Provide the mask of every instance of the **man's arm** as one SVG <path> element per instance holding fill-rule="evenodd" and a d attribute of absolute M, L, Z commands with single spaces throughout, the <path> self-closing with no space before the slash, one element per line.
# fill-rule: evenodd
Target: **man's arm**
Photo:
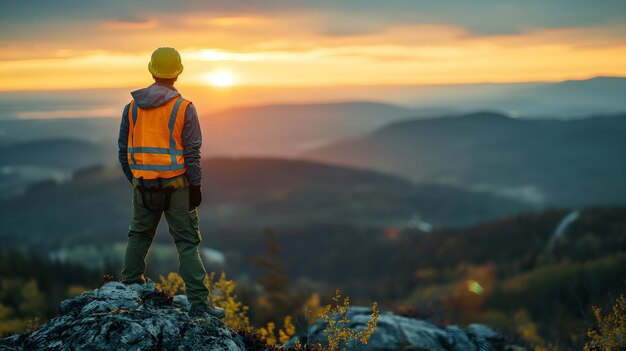
<path fill-rule="evenodd" d="M 128 163 L 127 149 L 128 141 L 128 137 L 129 125 L 128 118 L 129 108 L 130 104 L 127 104 L 124 109 L 122 117 L 118 139 L 118 158 L 123 171 L 128 180 L 132 182 L 133 177 L 132 172 Z"/>
<path fill-rule="evenodd" d="M 183 152 L 185 158 L 186 168 L 186 175 L 190 185 L 200 187 L 202 178 L 200 147 L 201 149 L 202 142 L 202 138 L 200 126 L 196 110 L 194 106 L 191 103 L 186 107 L 184 124 L 182 134 L 182 139 L 184 151 Z"/>

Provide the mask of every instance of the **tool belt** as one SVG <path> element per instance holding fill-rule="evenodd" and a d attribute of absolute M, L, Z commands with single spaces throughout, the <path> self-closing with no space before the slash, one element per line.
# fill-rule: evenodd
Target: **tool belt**
<path fill-rule="evenodd" d="M 185 176 L 180 176 L 175 179 L 168 181 L 164 186 L 162 178 L 157 178 L 157 185 L 148 187 L 146 186 L 143 178 L 139 178 L 133 184 L 140 193 L 143 204 L 149 211 L 157 212 L 166 211 L 169 207 L 172 193 L 176 190 L 189 185 Z"/>

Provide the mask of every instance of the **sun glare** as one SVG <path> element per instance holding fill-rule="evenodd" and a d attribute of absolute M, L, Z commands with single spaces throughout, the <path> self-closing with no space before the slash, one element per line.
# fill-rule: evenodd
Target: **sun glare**
<path fill-rule="evenodd" d="M 232 73 L 227 71 L 217 71 L 207 75 L 206 78 L 209 84 L 216 87 L 228 87 L 234 85 L 234 78 Z"/>

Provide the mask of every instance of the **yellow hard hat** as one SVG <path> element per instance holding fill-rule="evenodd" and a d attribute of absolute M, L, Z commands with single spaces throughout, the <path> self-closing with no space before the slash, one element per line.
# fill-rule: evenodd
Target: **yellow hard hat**
<path fill-rule="evenodd" d="M 180 55 L 176 49 L 169 47 L 160 47 L 153 52 L 148 67 L 149 72 L 155 77 L 162 78 L 174 78 L 180 75 L 184 68 L 182 64 Z"/>

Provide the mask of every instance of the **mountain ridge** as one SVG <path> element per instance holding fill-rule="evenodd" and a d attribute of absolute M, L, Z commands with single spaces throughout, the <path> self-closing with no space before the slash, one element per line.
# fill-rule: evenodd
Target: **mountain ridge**
<path fill-rule="evenodd" d="M 409 120 L 390 124 L 364 136 L 337 143 L 301 154 L 305 158 L 321 161 L 376 169 L 400 175 L 418 182 L 450 183 L 471 188 L 492 188 L 496 191 L 515 191 L 531 187 L 544 194 L 545 200 L 536 200 L 546 205 L 581 205 L 598 204 L 604 201 L 621 203 L 615 191 L 621 194 L 626 192 L 621 176 L 625 173 L 623 160 L 626 156 L 626 114 L 605 115 L 573 120 L 512 118 L 500 113 L 487 112 L 468 114 L 456 114 L 438 118 Z M 588 184 L 592 179 L 576 170 L 581 169 L 595 174 L 603 180 Z M 586 197 L 583 189 L 592 192 Z"/>
<path fill-rule="evenodd" d="M 280 227 L 300 226 L 309 223 L 340 223 L 353 225 L 383 227 L 404 225 L 417 213 L 431 225 L 459 225 L 526 209 L 527 205 L 504 198 L 442 185 L 416 185 L 399 177 L 382 173 L 311 162 L 276 159 L 240 158 L 210 158 L 202 161 L 204 169 L 203 185 L 205 200 L 199 210 L 201 220 L 211 224 L 210 233 L 239 229 L 249 231 L 265 226 Z M 17 196 L 0 200 L 0 210 L 7 215 L 0 217 L 1 236 L 9 247 L 11 243 L 42 248 L 59 246 L 57 235 L 63 236 L 66 243 L 91 243 L 95 240 L 106 242 L 124 240 L 124 236 L 113 236 L 106 233 L 126 233 L 127 227 L 126 219 L 130 213 L 129 195 L 132 188 L 117 166 L 87 173 L 59 185 L 52 182 Z M 39 221 L 28 221 L 33 211 L 40 214 Z M 24 241 L 16 241 L 20 233 L 30 232 Z M 94 231 L 104 234 L 92 238 Z M 167 240 L 166 234 L 157 240 Z"/>

